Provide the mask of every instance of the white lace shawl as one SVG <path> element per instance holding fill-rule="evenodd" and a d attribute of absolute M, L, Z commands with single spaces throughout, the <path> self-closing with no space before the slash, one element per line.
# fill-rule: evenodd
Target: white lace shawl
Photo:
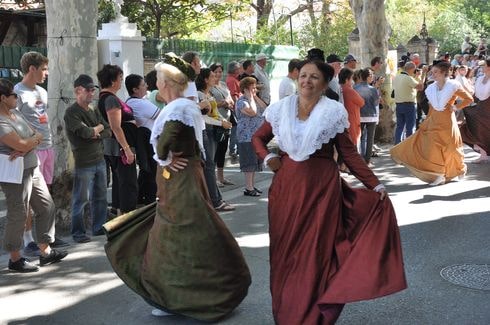
<path fill-rule="evenodd" d="M 443 89 L 439 90 L 436 82 L 433 83 L 426 88 L 425 92 L 428 99 L 432 107 L 437 111 L 444 111 L 446 105 L 451 98 L 458 89 L 462 87 L 460 83 L 455 80 L 447 79 L 443 87 Z"/>
<path fill-rule="evenodd" d="M 306 160 L 325 143 L 327 143 L 339 133 L 344 132 L 349 127 L 348 116 L 347 112 L 343 105 L 326 97 L 322 97 L 311 112 L 309 118 L 305 121 L 301 121 L 297 118 L 298 110 L 298 95 L 292 95 L 281 100 L 269 106 L 265 112 L 265 118 L 271 125 L 280 149 L 288 154 L 290 158 L 298 162 Z M 301 128 L 296 127 L 301 122 L 305 126 Z M 293 130 L 301 130 L 302 128 L 303 132 L 298 133 Z"/>
<path fill-rule="evenodd" d="M 203 136 L 202 131 L 202 115 L 196 102 L 193 101 L 186 98 L 178 98 L 165 106 L 155 121 L 150 138 L 150 143 L 152 144 L 155 154 L 153 157 L 161 166 L 166 166 L 170 164 L 172 160 L 172 156 L 170 152 L 166 160 L 159 159 L 157 152 L 157 145 L 158 139 L 164 130 L 165 123 L 169 121 L 179 121 L 186 125 L 194 128 L 195 136 L 199 144 L 199 148 L 204 156 Z"/>

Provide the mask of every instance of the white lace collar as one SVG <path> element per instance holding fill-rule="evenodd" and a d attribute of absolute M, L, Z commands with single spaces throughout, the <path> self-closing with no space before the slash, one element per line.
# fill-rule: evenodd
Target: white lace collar
<path fill-rule="evenodd" d="M 455 80 L 447 79 L 442 89 L 439 90 L 436 82 L 435 82 L 428 86 L 425 92 L 430 103 L 433 108 L 437 111 L 444 111 L 447 104 L 456 91 L 457 89 L 461 88 L 461 84 Z"/>
<path fill-rule="evenodd" d="M 171 163 L 171 155 L 164 161 L 159 159 L 156 148 L 159 136 L 161 135 L 164 129 L 164 126 L 167 121 L 179 121 L 186 125 L 194 128 L 195 136 L 199 144 L 199 148 L 204 156 L 203 136 L 202 131 L 202 115 L 196 102 L 193 101 L 186 98 L 179 98 L 167 104 L 160 113 L 156 120 L 152 129 L 150 140 L 155 152 L 154 158 L 162 167 Z"/>
<path fill-rule="evenodd" d="M 327 143 L 339 133 L 344 132 L 349 127 L 348 116 L 347 112 L 343 105 L 333 100 L 323 97 L 319 101 L 311 112 L 309 118 L 305 121 L 301 121 L 304 125 L 304 132 L 299 133 L 293 132 L 297 129 L 296 124 L 300 122 L 297 118 L 298 110 L 298 95 L 292 95 L 281 100 L 269 106 L 264 113 L 266 120 L 271 124 L 273 133 L 276 137 L 280 149 L 288 154 L 290 158 L 298 162 L 306 160 L 317 150 L 320 149 L 323 144 Z"/>

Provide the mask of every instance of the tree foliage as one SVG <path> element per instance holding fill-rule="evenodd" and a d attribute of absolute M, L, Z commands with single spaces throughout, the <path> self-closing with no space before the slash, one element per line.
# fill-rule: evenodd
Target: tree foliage
<path fill-rule="evenodd" d="M 439 42 L 440 47 L 439 52 L 448 52 L 452 54 L 459 53 L 464 36 L 470 36 L 472 40 L 477 43 L 479 36 L 485 34 L 484 19 L 484 14 L 472 19 L 469 15 L 482 9 L 474 7 L 480 2 L 488 8 L 490 5 L 487 1 L 467 0 L 446 0 L 442 1 L 436 0 L 431 1 L 419 0 L 405 1 L 407 0 L 387 0 L 386 5 L 387 17 L 391 27 L 392 31 L 390 42 L 395 47 L 400 44 L 404 44 L 415 35 L 419 35 L 423 20 L 424 12 L 426 17 L 426 24 L 430 36 Z"/>
<path fill-rule="evenodd" d="M 466 20 L 466 25 L 471 27 L 473 31 L 481 37 L 485 37 L 489 36 L 490 26 L 490 1 L 486 0 L 429 0 L 429 3 L 442 9 L 450 11 L 453 13 L 461 13 Z"/>
<path fill-rule="evenodd" d="M 182 0 L 178 1 L 170 0 L 126 0 L 123 5 L 121 10 L 122 14 L 128 17 L 130 21 L 135 22 L 142 31 L 143 35 L 158 38 L 185 37 L 190 35 L 197 30 L 208 29 L 218 23 L 228 18 L 230 14 L 241 8 L 241 6 L 235 4 L 232 0 L 222 1 L 190 0 Z"/>
<path fill-rule="evenodd" d="M 298 35 L 300 48 L 306 50 L 313 47 L 317 47 L 323 49 L 326 54 L 333 53 L 343 56 L 348 53 L 348 35 L 355 29 L 356 25 L 352 11 L 346 1 L 342 2 L 337 2 L 335 7 L 331 7 L 332 1 L 323 1 L 320 7 L 315 10 L 313 6 L 308 11 L 308 17 L 307 19 L 310 23 L 305 22 L 301 33 Z"/>

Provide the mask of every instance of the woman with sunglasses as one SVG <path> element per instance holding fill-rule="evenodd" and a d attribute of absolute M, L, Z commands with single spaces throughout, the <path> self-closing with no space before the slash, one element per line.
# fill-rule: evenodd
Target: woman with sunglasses
<path fill-rule="evenodd" d="M 23 156 L 23 173 L 20 184 L 4 178 L 0 179 L 0 186 L 6 197 L 7 211 L 7 220 L 3 242 L 4 249 L 9 252 L 10 256 L 8 267 L 10 271 L 19 272 L 35 272 L 40 269 L 27 259 L 21 256 L 20 252 L 29 203 L 30 203 L 35 213 L 36 237 L 41 256 L 39 262 L 41 266 L 59 261 L 67 255 L 67 251 L 59 251 L 50 248 L 49 244 L 54 242 L 55 226 L 55 207 L 45 181 L 38 167 L 38 160 L 34 149 L 41 143 L 42 135 L 31 128 L 20 112 L 15 109 L 17 105 L 17 96 L 13 91 L 13 84 L 8 80 L 0 79 L 0 154 L 9 157 L 10 162 Z"/>

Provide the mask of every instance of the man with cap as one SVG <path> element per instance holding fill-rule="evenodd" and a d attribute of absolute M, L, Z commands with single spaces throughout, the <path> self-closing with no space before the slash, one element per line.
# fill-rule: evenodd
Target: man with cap
<path fill-rule="evenodd" d="M 84 223 L 84 207 L 90 203 L 90 209 L 92 224 L 92 234 L 96 236 L 104 234 L 102 226 L 106 221 L 107 213 L 107 188 L 106 184 L 107 178 L 102 139 L 112 136 L 108 123 L 102 117 L 98 109 L 94 109 L 92 102 L 97 87 L 90 76 L 82 74 L 74 81 L 74 90 L 76 102 L 66 110 L 64 117 L 66 133 L 70 143 L 75 162 L 73 177 L 72 206 L 72 222 L 71 233 L 74 241 L 78 243 L 85 243 L 91 240 L 86 234 Z"/>
<path fill-rule="evenodd" d="M 259 89 L 258 96 L 261 99 L 268 105 L 270 104 L 270 82 L 269 77 L 266 71 L 265 72 L 265 67 L 267 63 L 267 57 L 264 53 L 260 53 L 256 56 L 255 75 L 258 80 L 257 88 Z"/>
<path fill-rule="evenodd" d="M 344 62 L 344 67 L 350 68 L 352 70 L 356 70 L 357 65 L 357 61 L 355 57 L 351 54 L 349 54 L 345 57 Z"/>
<path fill-rule="evenodd" d="M 338 55 L 334 54 L 330 54 L 327 58 L 326 60 L 329 65 L 334 69 L 334 75 L 332 79 L 329 84 L 329 88 L 334 92 L 340 97 L 341 90 L 339 82 L 338 74 L 342 68 L 342 61 Z"/>

